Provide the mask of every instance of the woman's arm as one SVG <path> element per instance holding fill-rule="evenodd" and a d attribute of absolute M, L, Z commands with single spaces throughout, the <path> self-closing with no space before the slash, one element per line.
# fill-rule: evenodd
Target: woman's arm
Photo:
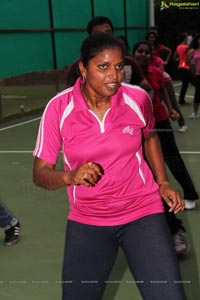
<path fill-rule="evenodd" d="M 177 52 L 178 51 L 175 51 L 173 57 L 174 60 L 178 62 L 179 62 L 179 56 Z"/>
<path fill-rule="evenodd" d="M 190 48 L 192 49 L 189 49 L 188 53 L 187 51 L 186 63 L 189 65 L 193 57 L 194 53 L 194 49 Z"/>
<path fill-rule="evenodd" d="M 67 185 L 79 185 L 81 184 L 88 187 L 93 186 L 98 182 L 103 174 L 102 170 L 99 165 L 91 162 L 86 163 L 81 166 L 75 170 L 69 171 L 59 170 L 55 170 L 55 165 L 49 163 L 36 157 L 34 162 L 33 171 L 33 180 L 35 184 L 46 189 L 50 190 L 54 190 Z"/>
<path fill-rule="evenodd" d="M 140 83 L 140 87 L 142 87 L 145 91 L 146 89 L 146 91 L 149 95 L 152 101 L 153 104 L 154 100 L 154 97 L 155 93 L 151 86 L 149 82 L 144 78 Z"/>
<path fill-rule="evenodd" d="M 49 163 L 39 158 L 35 157 L 35 159 L 33 167 L 33 182 L 37 185 L 46 189 L 53 190 L 61 187 L 67 184 L 68 179 L 67 178 L 67 172 L 63 171 L 55 170 L 55 165 Z"/>
<path fill-rule="evenodd" d="M 165 62 L 167 65 L 172 55 L 172 50 L 169 48 L 165 46 L 165 49 L 164 50 L 166 51 L 167 55 Z"/>
<path fill-rule="evenodd" d="M 160 192 L 161 196 L 165 201 L 170 208 L 169 212 L 173 211 L 175 214 L 179 211 L 184 209 L 184 201 L 180 196 L 180 194 L 170 187 L 165 167 L 164 158 L 163 159 L 162 149 L 160 144 L 159 139 L 156 133 L 155 133 L 150 136 L 144 139 L 144 150 L 146 159 L 150 166 L 158 184 L 159 184 L 160 188 Z"/>
<path fill-rule="evenodd" d="M 164 100 L 165 105 L 167 109 L 171 119 L 174 121 L 179 119 L 180 117 L 179 113 L 175 110 L 173 109 L 169 96 L 167 89 L 164 82 L 160 85 L 160 98 L 163 102 Z"/>

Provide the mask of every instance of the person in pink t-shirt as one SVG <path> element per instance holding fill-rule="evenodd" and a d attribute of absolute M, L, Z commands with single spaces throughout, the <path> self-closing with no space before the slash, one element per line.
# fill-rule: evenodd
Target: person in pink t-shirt
<path fill-rule="evenodd" d="M 192 59 L 193 59 L 195 67 L 195 91 L 193 103 L 193 112 L 190 117 L 191 119 L 195 119 L 198 117 L 198 113 L 200 102 L 200 34 L 197 34 L 192 41 L 191 45 L 191 49 L 188 52 L 187 62 L 190 63 Z"/>
<path fill-rule="evenodd" d="M 159 56 L 155 56 L 153 50 L 153 54 L 150 63 L 150 65 L 157 67 L 162 71 L 165 84 L 169 97 L 171 103 L 173 108 L 178 112 L 180 117 L 179 118 L 177 121 L 179 125 L 178 133 L 179 132 L 183 132 L 187 131 L 187 127 L 185 121 L 185 120 L 177 102 L 177 101 L 173 84 L 171 76 L 166 72 L 164 67 L 165 63 Z"/>
<path fill-rule="evenodd" d="M 151 45 L 155 56 L 162 57 L 160 58 L 164 59 L 164 64 L 167 65 L 170 59 L 172 54 L 172 50 L 166 46 L 162 44 L 161 45 L 159 41 L 158 34 L 154 31 L 149 31 L 145 38 Z"/>
<path fill-rule="evenodd" d="M 190 66 L 188 62 L 187 61 L 187 54 L 189 47 L 187 42 L 188 40 L 188 34 L 186 33 L 182 33 L 179 38 L 179 42 L 174 54 L 173 57 L 178 63 L 178 69 L 179 73 L 182 83 L 179 99 L 179 104 L 182 105 L 186 104 L 185 99 L 186 92 L 189 84 L 190 83 L 194 85 L 195 85 L 194 79 L 191 72 L 190 71 Z"/>
<path fill-rule="evenodd" d="M 127 262 L 136 282 L 143 282 L 138 287 L 144 299 L 165 300 L 173 299 L 184 300 L 184 293 L 177 261 L 167 224 L 164 216 L 161 196 L 165 199 L 168 209 L 176 213 L 184 208 L 184 202 L 179 193 L 170 187 L 166 173 L 162 153 L 157 135 L 154 129 L 154 120 L 151 101 L 147 93 L 139 87 L 122 82 L 124 75 L 124 49 L 121 43 L 114 37 L 105 33 L 97 33 L 83 40 L 79 65 L 81 76 L 77 80 L 74 86 L 55 96 L 47 105 L 41 120 L 36 146 L 34 152 L 35 160 L 33 168 L 33 179 L 36 185 L 51 190 L 66 186 L 69 198 L 70 208 L 68 217 L 62 276 L 62 300 L 98 300 L 102 299 L 106 283 L 117 255 L 119 247 L 123 249 Z M 64 170 L 56 170 L 56 163 L 61 148 L 64 164 Z M 152 280 L 156 282 L 164 281 L 166 284 L 152 284 Z M 149 165 L 155 174 L 155 180 Z"/>

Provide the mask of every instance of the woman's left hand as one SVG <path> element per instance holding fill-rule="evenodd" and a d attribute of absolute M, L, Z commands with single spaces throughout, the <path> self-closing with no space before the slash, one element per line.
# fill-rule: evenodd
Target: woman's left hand
<path fill-rule="evenodd" d="M 175 214 L 179 212 L 179 211 L 183 211 L 185 206 L 185 202 L 184 201 L 181 197 L 179 193 L 172 188 L 171 188 L 169 184 L 161 184 L 160 187 L 159 191 L 161 196 L 167 204 L 170 207 L 169 212 L 174 212 Z"/>

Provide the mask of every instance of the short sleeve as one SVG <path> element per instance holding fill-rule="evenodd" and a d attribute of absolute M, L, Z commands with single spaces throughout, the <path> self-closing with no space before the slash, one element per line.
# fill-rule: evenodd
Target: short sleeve
<path fill-rule="evenodd" d="M 35 148 L 33 155 L 47 162 L 54 164 L 56 164 L 57 160 L 60 150 L 62 142 L 59 125 L 60 124 L 59 119 L 59 110 L 58 99 L 54 100 L 52 99 L 47 105 L 41 119 Z"/>

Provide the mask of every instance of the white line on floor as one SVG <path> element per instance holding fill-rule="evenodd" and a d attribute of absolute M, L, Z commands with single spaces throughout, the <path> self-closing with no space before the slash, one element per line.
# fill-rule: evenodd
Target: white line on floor
<path fill-rule="evenodd" d="M 19 126 L 30 123 L 36 121 L 40 119 L 40 117 L 39 117 L 26 121 L 12 125 L 2 128 L 0 128 L 0 131 L 3 131 L 7 129 L 14 128 L 18 126 Z"/>

